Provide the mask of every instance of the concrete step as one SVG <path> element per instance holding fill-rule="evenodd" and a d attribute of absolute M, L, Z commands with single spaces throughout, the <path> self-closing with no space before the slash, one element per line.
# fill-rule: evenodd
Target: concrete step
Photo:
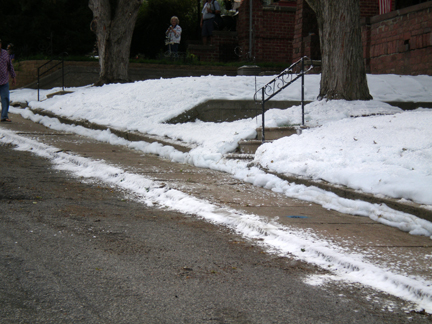
<path fill-rule="evenodd" d="M 241 141 L 237 144 L 239 144 L 239 152 L 242 154 L 255 154 L 256 151 L 261 144 L 262 144 L 262 140 L 244 140 L 246 141 Z M 265 141 L 266 143 L 272 141 Z"/>
<path fill-rule="evenodd" d="M 305 126 L 286 126 L 284 127 L 273 127 L 265 128 L 265 140 L 274 140 L 279 139 L 283 137 L 290 136 L 296 134 L 301 134 L 302 130 L 306 128 Z M 257 138 L 258 140 L 262 140 L 262 127 L 260 127 L 256 129 L 257 133 Z"/>
<path fill-rule="evenodd" d="M 265 128 L 265 142 L 271 142 L 280 138 L 293 135 L 301 134 L 303 129 L 308 128 L 305 126 L 286 126 L 284 127 L 273 127 Z M 257 134 L 257 139 L 253 140 L 247 140 L 239 142 L 239 150 L 240 154 L 254 154 L 258 148 L 262 143 L 262 127 L 256 128 Z"/>
<path fill-rule="evenodd" d="M 229 153 L 224 155 L 224 158 L 229 159 L 240 160 L 249 161 L 253 161 L 255 156 L 254 154 L 240 153 Z"/>
<path fill-rule="evenodd" d="M 75 91 L 56 91 L 58 92 L 51 93 L 46 95 L 47 98 L 51 98 L 57 95 L 63 95 L 72 93 Z"/>

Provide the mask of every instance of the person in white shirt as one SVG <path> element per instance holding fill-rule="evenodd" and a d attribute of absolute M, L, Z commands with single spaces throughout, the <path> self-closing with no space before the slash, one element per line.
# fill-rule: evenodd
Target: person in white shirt
<path fill-rule="evenodd" d="M 182 28 L 179 25 L 179 20 L 177 16 L 173 16 L 170 20 L 171 24 L 169 28 L 167 29 L 166 34 L 168 38 L 168 45 L 170 49 L 170 51 L 176 55 L 177 55 L 178 51 L 178 49 L 181 39 Z"/>

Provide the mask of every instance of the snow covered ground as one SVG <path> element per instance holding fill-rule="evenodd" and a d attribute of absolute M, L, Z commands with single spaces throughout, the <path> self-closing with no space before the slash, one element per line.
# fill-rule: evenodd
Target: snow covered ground
<path fill-rule="evenodd" d="M 404 213 L 392 210 L 385 206 L 344 199 L 320 189 L 286 182 L 244 162 L 225 159 L 223 155 L 235 149 L 239 140 L 254 138 L 261 119 L 253 118 L 233 122 L 209 123 L 199 121 L 175 125 L 163 124 L 168 120 L 209 99 L 252 99 L 255 89 L 262 86 L 272 78 L 243 76 L 231 77 L 204 76 L 183 78 L 152 80 L 127 84 L 114 84 L 96 88 L 86 87 L 68 89 L 74 93 L 37 102 L 37 91 L 28 89 L 12 90 L 11 101 L 28 101 L 31 108 L 41 108 L 71 119 L 85 119 L 98 124 L 176 139 L 195 147 L 188 153 L 182 153 L 171 147 L 141 142 L 129 142 L 106 131 L 87 130 L 79 126 L 62 125 L 56 119 L 35 115 L 27 109 L 10 108 L 11 113 L 19 114 L 55 129 L 71 131 L 103 141 L 125 145 L 145 152 L 156 153 L 174 161 L 228 172 L 234 177 L 284 194 L 289 197 L 311 201 L 342 212 L 368 217 L 416 235 L 424 235 L 432 238 L 432 223 Z M 368 75 L 368 84 L 374 100 L 367 102 L 349 102 L 345 101 L 321 102 L 315 101 L 319 89 L 319 75 L 307 75 L 305 83 L 306 100 L 314 101 L 305 107 L 306 125 L 312 127 L 298 136 L 290 136 L 260 147 L 255 157 L 254 163 L 276 172 L 323 180 L 373 194 L 413 201 L 432 210 L 432 109 L 420 109 L 405 112 L 382 101 L 419 101 L 432 102 L 432 76 Z M 51 158 L 58 167 L 88 178 L 95 178 L 139 194 L 148 205 L 156 203 L 187 213 L 195 214 L 208 220 L 228 226 L 248 237 L 264 237 L 264 245 L 283 253 L 291 253 L 304 260 L 327 267 L 331 264 L 340 264 L 335 274 L 343 280 L 365 284 L 408 300 L 432 313 L 432 284 L 420 278 L 408 278 L 366 262 L 358 255 L 350 254 L 331 244 L 302 233 L 264 222 L 254 215 L 240 215 L 232 210 L 220 209 L 176 191 L 164 189 L 140 176 L 127 173 L 107 164 L 65 154 L 0 128 L 1 141 L 17 144 L 22 149 Z M 266 127 L 301 124 L 301 106 L 284 110 L 272 109 L 266 113 Z M 279 100 L 300 100 L 300 83 L 291 86 L 275 98 Z M 304 245 L 308 245 L 308 253 L 297 253 Z M 42 91 L 42 97 L 57 90 Z"/>

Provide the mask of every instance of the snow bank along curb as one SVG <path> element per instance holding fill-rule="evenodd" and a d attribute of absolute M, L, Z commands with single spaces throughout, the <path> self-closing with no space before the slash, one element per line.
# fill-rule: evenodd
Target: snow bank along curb
<path fill-rule="evenodd" d="M 384 204 L 393 209 L 413 215 L 426 220 L 432 222 L 432 211 L 422 207 L 417 204 L 409 202 L 403 202 L 399 200 L 385 197 L 379 197 L 366 193 L 354 190 L 346 187 L 333 185 L 323 181 L 322 182 L 293 176 L 280 174 L 267 170 L 262 171 L 276 176 L 291 183 L 302 184 L 306 186 L 314 186 L 324 190 L 332 192 L 340 197 L 355 200 L 359 200 L 376 204 Z M 34 109 L 27 107 L 31 111 L 36 114 L 53 118 L 57 118 L 62 123 L 71 125 L 75 124 L 86 128 L 98 130 L 108 130 L 117 136 L 133 142 L 136 141 L 144 141 L 149 143 L 158 142 L 163 145 L 171 146 L 180 152 L 187 153 L 192 149 L 187 144 L 161 137 L 145 135 L 135 132 L 124 131 L 90 122 L 86 120 L 73 120 L 63 117 L 58 116 L 51 112 L 41 109 Z"/>

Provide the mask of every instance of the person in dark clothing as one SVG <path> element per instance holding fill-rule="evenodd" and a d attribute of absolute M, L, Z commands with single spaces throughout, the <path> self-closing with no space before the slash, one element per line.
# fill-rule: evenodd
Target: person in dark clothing
<path fill-rule="evenodd" d="M 203 44 L 206 45 L 211 42 L 211 38 L 213 34 L 215 16 L 221 12 L 220 6 L 216 0 L 206 0 L 206 1 L 203 7 L 200 25 L 202 29 L 202 36 Z"/>

